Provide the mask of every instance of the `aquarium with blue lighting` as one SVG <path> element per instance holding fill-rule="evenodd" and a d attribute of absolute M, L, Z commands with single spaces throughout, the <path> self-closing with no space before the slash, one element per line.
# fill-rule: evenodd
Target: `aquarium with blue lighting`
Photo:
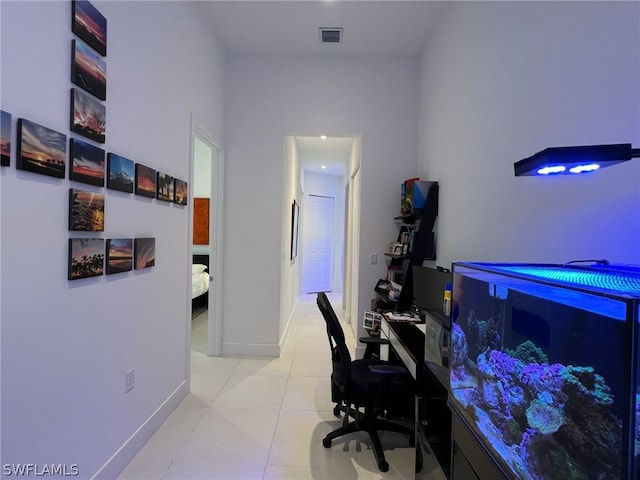
<path fill-rule="evenodd" d="M 640 480 L 640 414 L 638 336 L 640 328 L 640 267 L 599 265 L 498 264 L 458 262 L 453 265 L 453 298 L 450 376 L 450 404 L 508 478 L 531 480 Z"/>

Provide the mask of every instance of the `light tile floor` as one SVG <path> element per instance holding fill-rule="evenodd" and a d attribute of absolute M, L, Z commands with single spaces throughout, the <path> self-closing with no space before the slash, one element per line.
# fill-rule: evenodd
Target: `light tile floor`
<path fill-rule="evenodd" d="M 415 450 L 409 447 L 407 437 L 393 433 L 383 433 L 382 440 L 390 470 L 385 473 L 379 471 L 369 447 L 368 435 L 361 433 L 336 439 L 330 449 L 322 447 L 322 438 L 341 423 L 333 414 L 330 393 L 330 357 L 324 322 L 315 302 L 315 294 L 301 297 L 296 308 L 290 334 L 280 358 L 207 357 L 205 353 L 201 322 L 194 318 L 192 328 L 192 363 L 191 392 L 176 409 L 119 476 L 119 480 L 172 479 L 242 480 L 253 479 L 271 480 L 414 479 Z M 425 480 L 443 480 L 430 458 L 425 460 L 425 471 L 435 472 L 421 477 Z M 332 304 L 341 319 L 340 298 L 329 295 Z M 344 326 L 349 345 L 355 345 L 351 328 Z"/>

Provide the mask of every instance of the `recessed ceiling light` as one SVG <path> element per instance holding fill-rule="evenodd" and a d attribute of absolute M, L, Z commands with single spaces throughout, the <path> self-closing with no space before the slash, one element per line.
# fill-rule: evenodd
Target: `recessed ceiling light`
<path fill-rule="evenodd" d="M 326 169 L 327 168 L 326 165 L 322 165 L 321 167 L 322 169 Z"/>
<path fill-rule="evenodd" d="M 326 140 L 327 138 L 327 136 L 326 135 L 322 135 L 319 137 L 323 140 Z"/>

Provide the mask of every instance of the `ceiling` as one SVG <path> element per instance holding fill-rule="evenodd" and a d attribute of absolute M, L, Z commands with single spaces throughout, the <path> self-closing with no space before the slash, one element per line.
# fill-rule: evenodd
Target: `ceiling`
<path fill-rule="evenodd" d="M 350 157 L 354 137 L 329 137 L 323 140 L 319 137 L 305 136 L 295 136 L 298 152 L 298 157 L 302 166 L 305 171 L 341 176 L 347 174 L 347 167 Z"/>
<path fill-rule="evenodd" d="M 212 27 L 215 36 L 227 52 L 234 54 L 356 55 L 397 55 L 418 57 L 426 44 L 430 32 L 436 24 L 447 1 L 415 0 L 411 1 L 395 0 L 304 0 L 294 1 L 272 0 L 245 1 L 241 0 L 207 0 L 197 2 Z M 322 140 L 318 137 L 296 137 L 300 162 L 305 170 L 340 175 L 345 175 L 353 138 L 337 137 Z M 341 27 L 343 31 L 342 42 L 335 44 L 321 44 L 319 31 L 320 27 Z M 323 163 L 327 169 L 319 168 Z"/>
<path fill-rule="evenodd" d="M 204 14 L 214 29 L 214 34 L 228 52 L 237 53 L 264 53 L 277 54 L 392 55 L 419 56 L 447 1 L 417 0 L 410 1 L 396 0 L 300 0 L 296 1 L 268 0 L 249 1 L 235 0 L 207 0 L 199 3 L 203 9 Z M 343 27 L 343 42 L 339 44 L 320 44 L 319 27 Z"/>

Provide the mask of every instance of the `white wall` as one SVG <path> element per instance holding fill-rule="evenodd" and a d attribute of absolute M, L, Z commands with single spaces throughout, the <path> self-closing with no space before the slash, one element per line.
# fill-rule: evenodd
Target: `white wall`
<path fill-rule="evenodd" d="M 640 160 L 608 168 L 590 176 L 545 178 L 513 176 L 513 163 L 549 146 L 630 143 L 640 148 L 640 2 L 460 2 L 452 3 L 422 54 L 421 69 L 419 175 L 440 182 L 438 265 L 458 260 L 542 262 L 564 262 L 576 259 L 606 258 L 613 262 L 640 263 Z"/>
<path fill-rule="evenodd" d="M 287 135 L 321 132 L 330 135 L 362 135 L 362 177 L 361 256 L 368 258 L 369 251 L 382 254 L 387 243 L 398 234 L 393 219 L 396 214 L 400 183 L 416 172 L 418 107 L 418 59 L 395 57 L 369 57 L 363 58 L 229 55 L 227 65 L 225 115 L 226 177 L 225 262 L 223 353 L 251 353 L 262 352 L 274 355 L 279 351 L 278 338 L 280 313 L 279 273 L 289 262 L 287 242 L 282 242 L 281 228 L 286 212 L 282 205 L 291 203 L 289 187 L 283 184 L 284 140 Z M 384 274 L 385 264 L 371 265 L 361 260 L 360 311 L 368 308 L 376 280 Z"/>
<path fill-rule="evenodd" d="M 188 391 L 188 316 L 189 208 L 103 189 L 106 196 L 105 232 L 83 235 L 67 231 L 68 189 L 82 184 L 15 170 L 15 151 L 10 168 L 0 168 L 2 288 L 1 318 L 2 324 L 2 463 L 78 464 L 80 478 L 88 478 L 97 473 L 103 478 L 114 478 L 150 433 Z M 222 136 L 223 55 L 201 20 L 198 6 L 176 2 L 92 1 L 108 21 L 106 149 L 180 178 L 190 178 L 190 113 L 194 113 L 212 131 Z M 71 30 L 71 2 L 1 2 L 1 109 L 69 135 L 69 110 Z M 151 269 L 67 282 L 67 238 L 80 236 L 107 238 L 150 236 L 156 237 L 156 266 Z M 135 368 L 135 390 L 124 394 L 125 371 Z"/>
<path fill-rule="evenodd" d="M 300 205 L 302 195 L 301 191 L 302 179 L 297 147 L 293 137 L 289 136 L 284 139 L 285 145 L 284 166 L 282 170 L 283 180 L 282 201 L 280 205 L 282 221 L 280 227 L 281 242 L 283 246 L 282 270 L 280 272 L 280 288 L 279 293 L 281 309 L 279 313 L 281 318 L 278 323 L 271 328 L 277 328 L 278 340 L 277 345 L 282 344 L 286 339 L 286 333 L 291 325 L 293 311 L 297 302 L 299 291 L 299 279 L 301 259 L 300 254 L 291 260 L 292 205 L 294 200 Z M 260 349 L 260 353 L 268 355 L 279 355 L 278 348 L 267 348 Z M 250 294 L 245 298 L 251 298 Z"/>

